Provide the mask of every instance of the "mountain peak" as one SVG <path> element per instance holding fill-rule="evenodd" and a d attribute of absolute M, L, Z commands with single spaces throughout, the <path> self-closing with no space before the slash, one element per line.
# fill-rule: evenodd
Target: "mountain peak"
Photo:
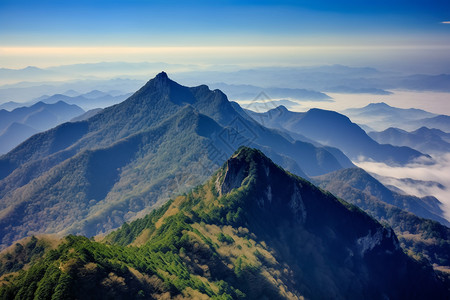
<path fill-rule="evenodd" d="M 171 83 L 177 84 L 169 78 L 166 72 L 162 71 L 163 72 L 158 73 L 154 78 L 150 79 L 144 87 L 144 88 L 150 86 L 159 88 L 163 88 L 174 84 Z"/>
<path fill-rule="evenodd" d="M 161 72 L 160 73 L 156 75 L 155 79 L 160 80 L 167 80 L 168 78 L 168 76 L 166 72 L 163 71 Z"/>
<path fill-rule="evenodd" d="M 278 110 L 284 112 L 289 112 L 289 110 L 283 105 L 279 105 L 279 106 L 274 109 L 274 110 Z"/>
<path fill-rule="evenodd" d="M 254 168 L 262 162 L 268 159 L 262 152 L 256 149 L 245 147 L 240 147 L 234 154 L 231 158 L 227 160 L 224 166 L 224 171 L 225 173 L 224 178 L 219 190 L 221 194 L 225 194 L 236 188 L 240 187 L 246 177 L 251 173 L 251 169 Z"/>
<path fill-rule="evenodd" d="M 369 103 L 371 104 L 367 105 L 368 109 L 369 107 L 382 108 L 380 107 L 387 108 L 391 108 L 391 106 L 390 106 L 384 102 L 380 102 L 378 103 Z"/>

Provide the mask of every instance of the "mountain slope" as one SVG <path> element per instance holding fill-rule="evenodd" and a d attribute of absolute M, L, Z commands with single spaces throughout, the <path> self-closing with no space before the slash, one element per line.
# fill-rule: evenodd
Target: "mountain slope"
<path fill-rule="evenodd" d="M 444 140 L 443 137 L 448 139 L 450 135 L 438 129 L 430 129 L 426 127 L 422 127 L 412 132 L 408 132 L 400 129 L 391 127 L 381 132 L 369 132 L 368 135 L 379 143 L 387 143 L 398 146 L 407 146 L 426 153 L 443 153 L 450 152 L 450 143 Z"/>
<path fill-rule="evenodd" d="M 351 122 L 347 117 L 336 112 L 317 109 L 312 109 L 305 113 L 298 113 L 289 111 L 284 107 L 279 107 L 263 113 L 248 112 L 254 119 L 269 127 L 278 128 L 283 128 L 293 132 L 301 134 L 324 145 L 335 147 L 341 150 L 348 156 L 354 160 L 358 160 L 362 157 L 378 161 L 396 164 L 405 164 L 424 154 L 410 148 L 404 147 L 395 147 L 391 145 L 381 145 L 373 140 L 357 125 Z"/>
<path fill-rule="evenodd" d="M 240 145 L 248 145 L 261 149 L 275 161 L 300 176 L 319 175 L 342 168 L 337 159 L 326 149 L 302 142 L 289 139 L 275 131 L 261 126 L 250 118 L 243 118 L 233 107 L 224 94 L 217 90 L 213 91 L 204 86 L 190 88 L 182 86 L 169 79 L 165 73 L 161 73 L 151 80 L 131 97 L 122 103 L 105 109 L 84 121 L 63 124 L 46 132 L 35 135 L 6 155 L 0 157 L 0 202 L 1 244 L 6 245 L 32 232 L 97 234 L 117 227 L 125 221 L 148 212 L 156 205 L 167 200 L 172 193 L 181 193 L 202 182 Z"/>
<path fill-rule="evenodd" d="M 445 219 L 443 210 L 441 208 L 442 203 L 437 199 L 431 196 L 419 198 L 420 197 L 399 194 L 390 190 L 377 180 L 362 169 L 358 168 L 351 168 L 337 171 L 314 178 L 323 182 L 327 182 L 332 183 L 337 181 L 344 182 L 354 188 L 370 195 L 384 202 L 398 207 L 406 211 L 411 212 L 420 217 L 435 220 L 447 226 L 450 226 L 450 222 Z M 336 192 L 334 188 L 332 192 Z"/>
<path fill-rule="evenodd" d="M 314 183 L 364 210 L 379 221 L 389 224 L 398 236 L 402 246 L 410 254 L 420 258 L 425 258 L 437 267 L 450 270 L 450 230 L 448 221 L 437 215 L 423 209 L 424 206 L 432 209 L 431 211 L 440 210 L 436 199 L 424 198 L 419 198 L 412 196 L 399 195 L 388 190 L 363 170 L 358 168 L 351 168 L 312 178 Z M 442 223 L 423 218 L 416 215 L 428 217 L 432 216 Z M 417 214 L 413 214 L 407 211 L 412 211 Z M 420 210 L 411 209 L 415 207 Z"/>
<path fill-rule="evenodd" d="M 14 122 L 9 125 L 6 129 L 0 132 L 0 153 L 6 153 L 25 140 L 34 134 L 38 132 L 37 130 L 27 125 L 19 123 Z"/>
<path fill-rule="evenodd" d="M 323 192 L 306 181 L 282 170 L 256 149 L 240 148 L 212 178 L 186 195 L 180 196 L 143 218 L 129 224 L 124 224 L 121 229 L 112 233 L 102 242 L 95 242 L 82 237 L 68 236 L 56 250 L 51 251 L 19 275 L 12 274 L 0 289 L 0 295 L 6 299 L 27 296 L 42 298 L 125 299 L 142 297 L 153 299 L 162 298 L 265 299 L 301 299 L 306 298 L 363 299 L 412 299 L 445 297 L 448 290 L 429 266 L 417 263 L 402 252 L 391 229 L 385 228 L 357 208 Z"/>

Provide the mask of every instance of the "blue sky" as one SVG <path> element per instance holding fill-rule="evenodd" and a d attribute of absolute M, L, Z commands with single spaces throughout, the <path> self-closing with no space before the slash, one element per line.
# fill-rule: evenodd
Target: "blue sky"
<path fill-rule="evenodd" d="M 133 0 L 129 1 L 99 0 L 83 1 L 40 1 L 0 0 L 0 47 L 84 47 L 156 47 L 231 46 L 235 47 L 258 46 L 305 46 L 310 47 L 314 46 L 419 47 L 450 47 L 450 24 L 443 24 L 444 21 L 450 21 L 450 1 L 426 1 L 420 0 L 402 1 L 358 1 L 354 0 L 340 1 L 242 1 L 220 0 L 210 1 L 198 0 L 176 1 L 172 0 L 160 1 Z M 0 64 L 8 63 L 3 50 Z M 18 61 L 18 58 L 10 57 L 9 62 Z"/>

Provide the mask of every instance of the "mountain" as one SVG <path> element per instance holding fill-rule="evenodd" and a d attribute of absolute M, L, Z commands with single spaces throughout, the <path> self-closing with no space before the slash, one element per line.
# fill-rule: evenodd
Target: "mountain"
<path fill-rule="evenodd" d="M 421 126 L 425 126 L 425 127 L 438 129 L 445 132 L 450 132 L 450 116 L 444 115 L 438 115 L 438 116 L 427 118 L 422 119 L 418 120 L 415 128 L 417 128 L 417 124 Z M 412 127 L 415 124 L 411 122 L 409 125 Z"/>
<path fill-rule="evenodd" d="M 21 103 L 16 102 L 12 101 L 8 101 L 10 102 L 7 102 L 0 104 L 0 110 L 5 110 L 10 111 L 16 108 L 23 106 L 23 104 Z"/>
<path fill-rule="evenodd" d="M 125 79 L 121 78 L 105 79 L 101 79 L 95 78 L 87 79 L 83 76 L 76 78 L 76 80 L 66 81 L 61 81 L 61 79 L 54 81 L 48 81 L 44 82 L 40 81 L 34 82 L 21 82 L 13 84 L 0 86 L 0 99 L 5 102 L 7 101 L 28 102 L 32 101 L 35 102 L 40 100 L 34 100 L 47 94 L 47 98 L 52 95 L 61 94 L 68 96 L 75 97 L 93 90 L 107 91 L 112 96 L 119 96 L 130 92 L 135 91 L 145 83 L 145 80 L 139 79 Z M 80 92 L 73 93 L 69 90 L 75 90 Z M 116 93 L 116 91 L 122 91 L 120 94 Z M 68 90 L 69 94 L 65 94 Z"/>
<path fill-rule="evenodd" d="M 75 105 L 70 105 L 64 102 L 60 102 L 53 104 L 46 104 L 42 102 L 39 102 L 31 106 L 17 108 L 11 111 L 0 110 L 0 137 L 1 143 L 0 150 L 0 154 L 6 153 L 37 132 L 45 130 L 67 121 L 85 112 L 79 107 Z"/>
<path fill-rule="evenodd" d="M 79 115 L 85 112 L 81 108 L 75 105 L 70 105 L 64 102 L 59 102 L 52 104 L 48 104 L 41 102 L 40 102 L 28 107 L 26 106 L 14 109 L 13 111 L 0 110 L 0 131 L 5 129 L 14 122 L 25 124 L 39 130 L 43 130 L 48 129 Z"/>
<path fill-rule="evenodd" d="M 377 88 L 356 88 L 345 86 L 337 86 L 333 87 L 329 87 L 325 89 L 326 92 L 336 93 L 349 94 L 363 94 L 382 95 L 389 95 L 393 94 L 392 92 Z"/>
<path fill-rule="evenodd" d="M 35 135 L 7 154 L 0 158 L 0 244 L 6 245 L 31 233 L 80 233 L 91 236 L 120 226 L 123 222 L 144 214 L 165 201 L 174 193 L 182 193 L 206 179 L 240 146 L 249 145 L 260 149 L 282 166 L 303 177 L 325 174 L 342 168 L 337 158 L 324 148 L 287 138 L 278 132 L 261 126 L 242 111 L 237 111 L 220 90 L 211 91 L 207 86 L 185 87 L 173 81 L 163 71 L 124 102 L 105 109 L 84 121 L 63 124 L 46 132 Z"/>
<path fill-rule="evenodd" d="M 21 69 L 16 69 L 0 68 L 0 77 L 1 81 L 5 84 L 10 83 L 17 81 L 24 81 L 33 80 L 37 78 L 50 77 L 57 79 L 57 74 L 50 70 L 29 66 Z"/>
<path fill-rule="evenodd" d="M 61 94 L 68 96 L 73 97 L 79 96 L 80 94 L 80 93 L 72 89 L 68 90 Z"/>
<path fill-rule="evenodd" d="M 358 168 L 351 168 L 316 177 L 311 180 L 320 187 L 331 192 L 337 196 L 359 207 L 382 223 L 386 223 L 393 228 L 400 241 L 401 245 L 409 254 L 418 258 L 427 260 L 439 269 L 450 270 L 450 233 L 449 222 L 441 217 L 437 219 L 442 223 L 418 216 L 407 211 L 414 207 L 419 207 L 422 216 L 433 216 L 432 213 L 424 211 L 423 207 L 428 207 L 434 210 L 440 210 L 437 201 L 431 197 L 418 198 L 411 196 L 405 196 L 389 191 L 363 170 Z"/>
<path fill-rule="evenodd" d="M 367 159 L 394 164 L 406 164 L 423 155 L 423 154 L 413 149 L 406 147 L 397 147 L 390 145 L 383 145 L 379 144 L 368 136 L 359 126 L 351 122 L 349 118 L 336 112 L 318 109 L 312 109 L 304 113 L 291 112 L 282 106 L 264 113 L 256 113 L 251 111 L 247 111 L 249 115 L 262 124 L 272 128 L 278 128 L 301 134 L 324 145 L 335 147 L 341 150 L 349 157 L 354 160 Z"/>
<path fill-rule="evenodd" d="M 228 97 L 234 100 L 257 100 L 259 96 L 264 95 L 274 99 L 287 98 L 300 100 L 305 101 L 305 100 L 316 101 L 332 101 L 332 98 L 325 94 L 317 91 L 304 89 L 282 88 L 272 87 L 266 88 L 250 85 L 240 85 L 220 83 L 210 84 L 211 88 L 219 89 L 226 93 Z"/>
<path fill-rule="evenodd" d="M 14 122 L 5 129 L 0 133 L 0 153 L 7 153 L 22 142 L 34 134 L 38 132 L 37 130 L 27 125 L 19 123 Z"/>
<path fill-rule="evenodd" d="M 326 183 L 332 185 L 338 185 L 343 182 L 354 188 L 370 195 L 384 202 L 397 207 L 403 210 L 413 213 L 420 217 L 435 220 L 446 226 L 450 226 L 450 222 L 445 219 L 444 212 L 441 208 L 442 204 L 439 200 L 434 197 L 430 196 L 420 198 L 415 196 L 401 194 L 394 192 L 386 187 L 376 179 L 360 168 L 351 168 L 334 172 L 317 177 L 314 177 L 315 182 Z M 322 186 L 334 193 L 338 190 L 334 188 L 328 188 L 328 184 Z"/>
<path fill-rule="evenodd" d="M 397 127 L 406 130 L 415 130 L 422 126 L 427 126 L 421 121 L 417 121 L 419 120 L 436 117 L 436 115 L 423 110 L 413 108 L 405 109 L 390 106 L 382 101 L 381 103 L 373 103 L 361 108 L 352 108 L 344 110 L 343 113 L 347 116 L 354 122 L 366 125 L 378 131 L 382 131 L 390 127 Z"/>
<path fill-rule="evenodd" d="M 417 74 L 413 75 L 407 76 L 399 80 L 399 85 L 403 88 L 419 91 L 429 91 L 446 92 L 450 92 L 449 83 L 450 85 L 450 74 L 429 75 L 421 74 Z"/>
<path fill-rule="evenodd" d="M 57 245 L 46 247 L 35 238 L 15 246 L 7 259 L 11 270 L 34 253 L 34 263 L 27 263 L 26 271 L 5 274 L 7 278 L 0 287 L 0 295 L 5 299 L 29 297 L 43 299 L 139 299 L 185 298 L 192 299 L 329 299 L 438 299 L 448 296 L 448 284 L 440 273 L 434 271 L 429 265 L 415 261 L 401 250 L 397 238 L 390 228 L 384 227 L 359 209 L 320 190 L 307 181 L 285 171 L 273 163 L 259 151 L 242 147 L 204 184 L 195 188 L 189 193 L 178 197 L 143 218 L 123 226 L 100 241 L 90 240 L 84 237 L 68 236 Z M 15 265 L 11 260 L 20 258 Z"/>
<path fill-rule="evenodd" d="M 110 95 L 104 92 L 97 90 L 93 90 L 89 92 L 81 95 L 82 96 L 85 98 L 90 99 L 94 99 L 103 97 L 107 96 L 111 96 Z"/>
<path fill-rule="evenodd" d="M 97 109 L 93 109 L 88 111 L 81 115 L 70 120 L 72 122 L 77 122 L 86 120 L 90 118 L 103 110 L 104 109 L 98 108 Z"/>
<path fill-rule="evenodd" d="M 341 198 L 359 207 L 382 223 L 388 225 L 393 228 L 399 239 L 401 247 L 410 255 L 420 260 L 425 260 L 432 264 L 435 269 L 441 270 L 450 271 L 450 228 L 432 220 L 419 217 L 405 210 L 401 209 L 402 205 L 396 206 L 384 201 L 386 198 L 379 197 L 380 193 L 374 193 L 370 190 L 373 179 L 366 180 L 370 177 L 363 169 L 354 168 L 335 172 L 314 178 L 311 180 L 320 187 L 329 191 Z M 407 203 L 409 198 L 403 198 Z M 366 181 L 365 185 L 360 183 Z"/>
<path fill-rule="evenodd" d="M 70 104 L 74 104 L 79 106 L 87 110 L 102 108 L 116 104 L 121 102 L 130 96 L 131 94 L 128 93 L 126 94 L 116 96 L 112 96 L 106 93 L 96 90 L 94 90 L 88 93 L 76 96 L 68 96 L 60 94 L 56 94 L 51 96 L 44 97 L 40 97 L 39 100 L 46 103 L 55 103 L 59 101 L 63 101 Z"/>
<path fill-rule="evenodd" d="M 407 146 L 418 150 L 425 153 L 443 153 L 450 152 L 450 142 L 447 141 L 450 139 L 450 134 L 437 129 L 430 129 L 426 127 L 422 127 L 412 132 L 408 132 L 401 129 L 391 127 L 381 132 L 369 132 L 368 135 L 373 139 L 380 143 L 396 145 L 397 146 Z"/>

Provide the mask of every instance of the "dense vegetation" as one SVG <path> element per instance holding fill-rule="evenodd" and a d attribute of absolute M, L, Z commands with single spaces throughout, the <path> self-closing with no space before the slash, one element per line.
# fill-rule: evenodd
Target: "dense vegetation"
<path fill-rule="evenodd" d="M 206 298 L 219 299 L 301 299 L 303 295 L 309 298 L 379 298 L 384 294 L 392 299 L 409 297 L 413 298 L 442 296 L 445 290 L 430 267 L 411 260 L 399 248 L 395 235 L 354 206 L 339 200 L 330 194 L 321 191 L 305 180 L 285 172 L 257 150 L 242 148 L 209 181 L 186 194 L 179 196 L 143 218 L 124 225 L 99 241 L 78 236 L 68 236 L 54 250 L 46 249 L 44 257 L 29 264 L 29 269 L 4 275 L 0 284 L 0 299 L 131 299 Z"/>
<path fill-rule="evenodd" d="M 5 253 L 0 257 L 0 277 L 4 274 L 18 271 L 28 264 L 33 262 L 40 258 L 44 255 L 45 250 L 51 247 L 51 243 L 46 238 L 42 238 L 38 239 L 34 236 L 31 237 L 26 239 L 21 242 L 16 243 L 7 250 L 3 252 Z"/>

